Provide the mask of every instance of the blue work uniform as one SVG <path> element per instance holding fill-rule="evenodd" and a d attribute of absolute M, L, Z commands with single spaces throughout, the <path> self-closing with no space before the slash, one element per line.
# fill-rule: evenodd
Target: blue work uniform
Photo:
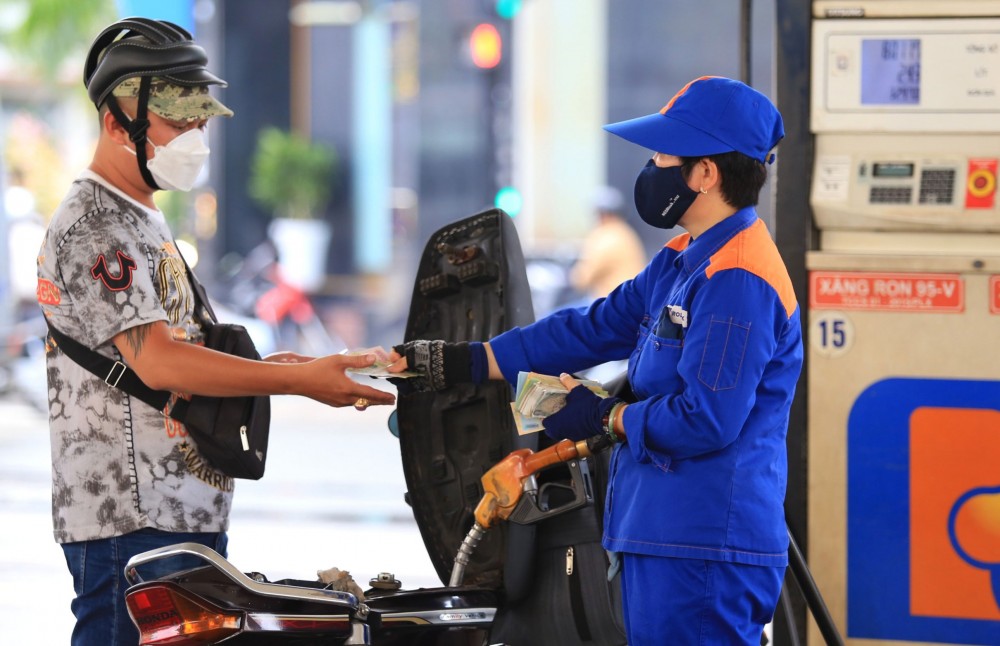
<path fill-rule="evenodd" d="M 753 208 L 743 208 L 695 238 L 686 233 L 671 240 L 638 276 L 586 308 L 562 310 L 523 328 L 514 328 L 489 342 L 505 378 L 513 384 L 522 369 L 554 374 L 573 372 L 611 360 L 629 358 L 628 379 L 637 399 L 622 414 L 628 442 L 616 446 L 611 460 L 603 542 L 606 549 L 624 553 L 627 575 L 630 555 L 691 559 L 785 570 L 788 544 L 783 508 L 787 476 L 786 437 L 789 412 L 803 359 L 800 312 L 787 270 L 765 226 Z M 682 590 L 626 590 L 626 607 L 651 603 L 660 609 Z M 782 577 L 767 575 L 778 586 L 765 597 L 773 613 Z M 630 644 L 657 643 L 636 634 L 640 627 L 630 626 Z"/>

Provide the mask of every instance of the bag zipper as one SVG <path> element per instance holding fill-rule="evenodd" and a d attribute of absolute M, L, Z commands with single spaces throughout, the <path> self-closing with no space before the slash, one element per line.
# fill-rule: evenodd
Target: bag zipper
<path fill-rule="evenodd" d="M 247 434 L 247 426 L 244 425 L 240 427 L 240 433 L 242 445 L 244 451 L 249 451 L 250 449 L 249 442 Z"/>
<path fill-rule="evenodd" d="M 565 553 L 566 566 L 565 570 L 569 589 L 570 606 L 578 636 L 583 643 L 592 643 L 592 633 L 586 615 L 586 603 L 583 596 L 581 577 L 581 573 L 577 573 L 575 567 L 575 546 L 568 546 Z"/>

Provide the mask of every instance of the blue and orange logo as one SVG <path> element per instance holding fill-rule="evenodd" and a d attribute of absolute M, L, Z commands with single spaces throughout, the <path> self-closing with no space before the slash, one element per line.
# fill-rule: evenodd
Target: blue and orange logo
<path fill-rule="evenodd" d="M 848 421 L 848 637 L 972 644 L 1000 644 L 1000 409 L 1000 382 L 920 379 L 889 379 L 875 383 L 858 396 Z"/>

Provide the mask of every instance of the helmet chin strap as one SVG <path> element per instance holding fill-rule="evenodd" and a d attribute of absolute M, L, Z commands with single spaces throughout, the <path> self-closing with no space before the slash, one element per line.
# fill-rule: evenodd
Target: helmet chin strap
<path fill-rule="evenodd" d="M 130 140 L 135 146 L 136 156 L 140 173 L 147 185 L 155 190 L 161 190 L 147 167 L 147 155 L 146 151 L 147 131 L 150 124 L 147 111 L 151 80 L 150 76 L 142 76 L 140 82 L 136 119 L 130 120 L 121 108 L 113 94 L 109 94 L 106 100 L 109 109 L 119 124 L 128 131 Z"/>

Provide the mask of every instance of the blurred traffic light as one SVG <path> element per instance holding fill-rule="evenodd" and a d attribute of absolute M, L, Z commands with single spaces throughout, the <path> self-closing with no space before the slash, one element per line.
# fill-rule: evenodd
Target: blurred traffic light
<path fill-rule="evenodd" d="M 496 12 L 501 18 L 508 19 L 513 19 L 520 10 L 522 4 L 522 0 L 495 0 L 495 8 Z"/>
<path fill-rule="evenodd" d="M 479 23 L 472 31 L 469 38 L 469 49 L 473 64 L 477 67 L 483 69 L 492 69 L 499 65 L 502 58 L 502 39 L 496 27 L 489 23 Z"/>
<path fill-rule="evenodd" d="M 494 203 L 495 207 L 503 210 L 512 218 L 517 216 L 521 211 L 523 204 L 523 199 L 519 190 L 511 186 L 505 186 L 498 190 L 495 196 Z"/>

